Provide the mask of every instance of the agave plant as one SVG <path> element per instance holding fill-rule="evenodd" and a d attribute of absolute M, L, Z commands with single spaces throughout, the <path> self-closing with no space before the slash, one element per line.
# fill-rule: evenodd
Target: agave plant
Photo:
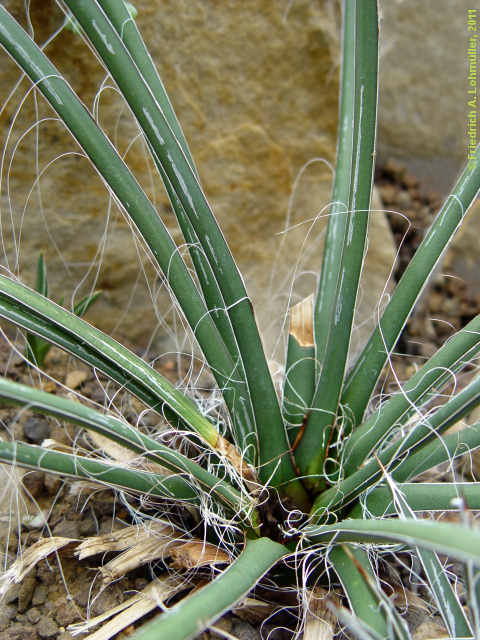
<path fill-rule="evenodd" d="M 470 366 L 480 348 L 480 318 L 476 318 L 445 343 L 406 383 L 377 407 L 371 401 L 379 379 L 420 294 L 480 187 L 480 158 L 470 159 L 398 284 L 368 342 L 349 371 L 347 366 L 352 323 L 366 242 L 375 154 L 378 42 L 376 0 L 344 0 L 340 116 L 335 179 L 322 263 L 307 341 L 301 338 L 293 325 L 289 336 L 282 398 L 275 390 L 244 283 L 202 190 L 190 152 L 161 81 L 127 6 L 117 0 L 64 0 L 71 20 L 81 29 L 126 100 L 137 121 L 163 182 L 189 250 L 196 277 L 176 248 L 160 216 L 120 156 L 54 66 L 6 10 L 0 5 L 0 42 L 64 122 L 144 240 L 167 281 L 223 396 L 223 406 L 214 419 L 138 356 L 101 331 L 10 276 L 0 275 L 0 315 L 24 330 L 54 344 L 103 373 L 161 415 L 192 444 L 180 451 L 122 419 L 79 402 L 3 379 L 0 384 L 2 401 L 54 416 L 100 434 L 134 452 L 146 465 L 132 469 L 108 459 L 60 452 L 18 442 L 0 442 L 0 460 L 6 463 L 99 482 L 131 494 L 176 503 L 205 520 L 206 537 L 234 556 L 230 566 L 210 582 L 165 610 L 134 635 L 139 639 L 195 637 L 243 599 L 273 566 L 288 559 L 289 575 L 294 581 L 304 558 L 315 558 L 326 570 L 312 573 L 305 588 L 341 584 L 349 608 L 336 608 L 337 617 L 360 638 L 407 638 L 410 632 L 381 587 L 375 556 L 400 547 L 414 554 L 451 638 L 480 636 L 478 569 L 480 565 L 480 534 L 468 524 L 468 510 L 480 508 L 479 484 L 414 482 L 424 471 L 480 447 L 480 422 L 448 435 L 445 431 L 480 404 L 480 377 L 473 377 L 463 389 L 439 405 L 438 398 L 457 373 Z M 464 564 L 468 613 L 463 606 L 438 555 L 443 553 Z M 456 510 L 465 516 L 463 524 L 449 524 L 416 515 L 420 512 Z"/>

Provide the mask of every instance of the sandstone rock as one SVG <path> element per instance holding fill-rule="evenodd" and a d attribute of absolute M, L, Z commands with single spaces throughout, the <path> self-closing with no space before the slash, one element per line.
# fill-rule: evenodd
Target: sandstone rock
<path fill-rule="evenodd" d="M 336 2 L 315 3 L 303 0 L 288 4 L 254 0 L 237 3 L 210 3 L 137 0 L 137 20 L 187 135 L 208 198 L 248 284 L 270 355 L 275 356 L 275 344 L 289 305 L 314 290 L 321 261 L 321 246 L 331 188 L 331 170 L 327 164 L 334 162 L 337 118 L 340 13 Z M 59 123 L 51 120 L 52 112 L 40 98 L 36 107 L 31 92 L 13 125 L 11 119 L 29 84 L 23 81 L 0 122 L 4 135 L 11 124 L 7 158 L 14 157 L 9 170 L 9 198 L 3 191 L 4 264 L 33 286 L 39 251 L 46 253 L 51 295 L 58 300 L 63 294 L 67 306 L 95 287 L 105 292 L 88 313 L 88 319 L 104 330 L 145 345 L 156 329 L 157 343 L 169 335 L 174 319 L 169 298 L 158 293 L 159 283 L 143 251 L 138 251 L 128 224 L 110 201 L 102 183 Z M 98 91 L 105 76 L 78 36 L 64 30 L 49 45 L 46 51 L 90 109 L 98 97 L 98 120 L 117 145 L 167 223 L 173 227 L 173 218 L 159 180 L 154 175 L 143 144 L 136 138 L 137 127 L 108 81 Z M 378 302 L 392 263 L 391 239 L 381 212 L 373 217 L 371 233 L 380 224 L 380 240 L 370 241 L 371 254 L 377 252 L 382 261 L 388 252 L 388 262 L 374 265 L 375 287 L 362 285 L 362 298 L 369 317 Z M 55 3 L 33 0 L 30 12 L 37 41 L 43 42 L 63 20 Z M 4 100 L 19 75 L 10 62 L 0 68 L 0 89 Z M 39 132 L 38 164 L 41 172 L 38 189 L 35 184 L 34 130 Z M 26 23 L 21 0 L 7 0 L 6 7 Z M 152 281 L 157 314 L 151 308 L 150 293 L 143 273 Z M 34 122 L 38 127 L 19 139 Z"/>
<path fill-rule="evenodd" d="M 473 6 L 469 0 L 441 1 L 419 3 L 414 0 L 383 0 L 380 4 L 382 17 L 381 26 L 379 116 L 379 156 L 384 159 L 394 156 L 404 161 L 412 171 L 445 195 L 466 159 L 467 147 L 467 90 L 468 62 L 466 53 L 468 44 L 467 10 Z"/>

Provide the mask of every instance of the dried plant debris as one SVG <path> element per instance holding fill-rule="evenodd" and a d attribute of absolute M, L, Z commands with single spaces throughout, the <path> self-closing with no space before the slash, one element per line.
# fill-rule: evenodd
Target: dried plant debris
<path fill-rule="evenodd" d="M 192 540 L 182 544 L 173 546 L 170 551 L 170 556 L 174 567 L 178 569 L 193 569 L 205 566 L 209 566 L 217 564 L 230 564 L 231 558 L 224 552 L 214 545 L 197 540 Z"/>
<path fill-rule="evenodd" d="M 329 592 L 324 589 L 318 587 L 306 593 L 306 615 L 303 640 L 332 640 L 334 635 L 336 624 L 336 617 L 329 607 L 329 603 L 339 607 L 340 601 L 337 599 L 333 600 L 333 596 Z"/>
<path fill-rule="evenodd" d="M 67 547 L 73 548 L 78 541 L 74 539 L 63 537 L 51 537 L 44 538 L 35 543 L 26 550 L 22 554 L 11 566 L 7 571 L 0 576 L 0 599 L 4 597 L 7 592 L 10 585 L 21 582 L 26 575 L 41 561 L 54 552 L 65 551 Z"/>
<path fill-rule="evenodd" d="M 107 640 L 134 623 L 158 607 L 164 607 L 164 601 L 188 587 L 188 583 L 169 576 L 156 579 L 147 585 L 144 589 L 116 607 L 112 608 L 100 615 L 73 625 L 69 625 L 68 630 L 74 636 L 88 631 L 99 624 L 104 624 L 100 629 L 87 636 L 84 640 Z"/>

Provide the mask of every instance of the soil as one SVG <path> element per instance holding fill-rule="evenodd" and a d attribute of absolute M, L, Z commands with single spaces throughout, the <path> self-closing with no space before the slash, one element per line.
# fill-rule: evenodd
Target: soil
<path fill-rule="evenodd" d="M 69 640 L 73 637 L 67 629 L 70 624 L 101 614 L 143 588 L 159 570 L 159 566 L 141 567 L 102 589 L 96 568 L 109 557 L 98 557 L 79 561 L 68 551 L 42 561 L 18 584 L 11 587 L 0 611 L 0 640 L 34 640 L 38 639 Z M 11 564 L 21 549 L 26 549 L 45 535 L 62 536 L 79 540 L 94 535 L 107 533 L 131 523 L 131 510 L 109 490 L 92 490 L 37 471 L 25 473 L 22 479 L 29 513 L 37 516 L 37 522 L 24 520 L 20 526 L 9 522 L 5 514 L 0 514 L 0 548 L 4 556 L 4 567 Z M 480 297 L 462 283 L 438 272 L 411 320 L 407 324 L 392 360 L 397 375 L 403 381 L 454 332 L 463 326 L 480 311 Z M 392 161 L 377 170 L 376 183 L 386 208 L 404 212 L 406 216 L 387 214 L 399 252 L 396 280 L 400 277 L 441 204 L 437 195 L 426 191 L 401 165 Z M 226 614 L 216 625 L 218 630 L 203 634 L 203 638 L 234 637 L 244 640 L 267 638 L 274 640 L 293 637 L 286 629 L 295 627 L 295 601 L 285 595 L 286 600 L 278 609 L 284 612 L 263 620 L 247 615 Z M 89 446 L 81 432 L 73 427 L 62 428 L 54 420 L 20 411 L 16 408 L 0 408 L 0 415 L 4 428 L 17 439 L 37 444 L 48 438 L 65 445 Z M 52 348 L 44 369 L 50 377 L 63 381 L 103 406 L 105 402 L 105 390 L 89 369 Z M 41 379 L 14 354 L 6 343 L 0 344 L 0 365 L 8 377 L 24 383 L 36 384 L 51 392 L 59 388 L 52 380 Z M 416 637 L 421 638 L 423 624 L 430 624 L 424 637 L 433 637 L 436 619 L 429 618 L 429 610 L 417 604 L 410 605 L 409 622 L 413 628 L 419 628 Z M 177 360 L 159 358 L 155 365 L 168 377 L 176 381 L 180 372 Z M 135 423 L 142 408 L 138 402 L 124 400 L 124 416 Z M 404 587 L 412 592 L 407 569 L 397 566 L 386 571 L 406 581 Z M 381 383 L 385 393 L 394 389 L 394 378 L 388 372 Z M 142 417 L 142 425 L 147 430 L 155 426 L 156 418 L 147 413 Z M 134 629 L 133 624 L 118 634 L 117 638 L 129 637 Z M 206 578 L 212 573 L 207 571 L 196 576 Z M 421 590 L 410 598 L 422 596 Z"/>

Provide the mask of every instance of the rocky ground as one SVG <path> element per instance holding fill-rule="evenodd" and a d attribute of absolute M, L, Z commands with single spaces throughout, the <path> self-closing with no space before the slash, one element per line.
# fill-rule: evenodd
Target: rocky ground
<path fill-rule="evenodd" d="M 18 585 L 11 586 L 0 612 L 0 640 L 69 640 L 73 637 L 66 627 L 89 616 L 96 616 L 121 603 L 125 598 L 144 588 L 151 578 L 153 568 L 140 567 L 102 590 L 96 568 L 105 558 L 78 560 L 69 551 L 40 562 Z M 130 512 L 109 490 L 93 492 L 72 488 L 72 484 L 39 472 L 29 472 L 23 476 L 27 508 L 20 511 L 20 517 L 28 512 L 38 518 L 31 521 L 24 517 L 21 524 L 9 521 L 4 501 L 0 518 L 1 542 L 5 565 L 11 564 L 20 549 L 26 549 L 46 534 L 80 540 L 90 536 L 111 532 L 129 522 Z M 466 282 L 445 274 L 441 266 L 417 311 L 406 327 L 392 361 L 400 379 L 404 379 L 451 335 L 480 311 L 480 295 Z M 400 277 L 440 204 L 437 196 L 424 190 L 415 178 L 393 161 L 377 171 L 376 182 L 386 209 L 404 212 L 404 217 L 394 212 L 387 215 L 400 253 L 395 278 Z M 74 442 L 86 446 L 77 430 L 60 428 L 55 421 L 9 408 L 1 408 L 0 415 L 4 426 L 18 438 L 38 445 L 48 437 L 69 447 Z M 210 637 L 233 637 L 242 640 L 257 640 L 261 637 L 282 640 L 292 635 L 281 628 L 295 627 L 293 615 L 274 616 L 263 623 L 251 613 L 228 614 L 217 625 L 218 630 L 203 635 Z M 104 392 L 89 370 L 52 348 L 46 367 L 47 373 L 103 405 Z M 6 343 L 0 343 L 0 365 L 9 377 L 23 382 L 38 383 L 39 379 L 11 352 Z M 432 637 L 432 626 L 422 635 L 428 612 L 420 606 L 411 605 L 411 624 L 419 628 L 416 638 Z M 170 358 L 156 362 L 162 372 L 174 379 L 178 376 L 177 362 Z M 140 408 L 133 402 L 126 402 L 125 409 L 127 418 L 136 419 Z M 387 392 L 393 388 L 393 378 L 387 375 L 382 388 Z M 128 637 L 135 626 L 130 625 L 116 637 Z M 145 428 L 154 426 L 153 418 L 147 414 L 144 418 Z M 55 390 L 55 383 L 43 380 L 41 385 L 48 390 Z"/>

